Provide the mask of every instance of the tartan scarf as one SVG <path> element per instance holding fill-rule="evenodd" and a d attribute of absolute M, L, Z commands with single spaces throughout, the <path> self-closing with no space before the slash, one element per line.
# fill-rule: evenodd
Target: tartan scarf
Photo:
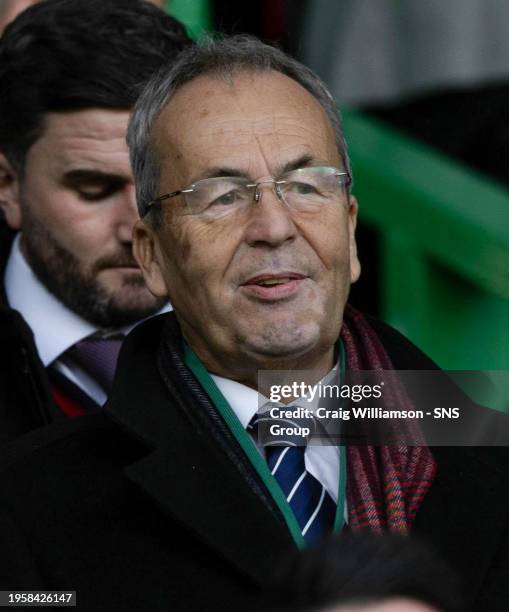
<path fill-rule="evenodd" d="M 354 531 L 366 529 L 376 533 L 381 533 L 386 530 L 399 533 L 408 533 L 416 514 L 432 484 L 436 471 L 436 464 L 428 446 L 347 446 L 347 494 L 349 526 Z M 341 335 L 346 351 L 346 368 L 352 370 L 394 370 L 393 364 L 375 332 L 361 313 L 347 304 L 344 315 Z M 395 405 L 402 409 L 412 409 L 412 402 L 402 387 L 393 390 Z"/>

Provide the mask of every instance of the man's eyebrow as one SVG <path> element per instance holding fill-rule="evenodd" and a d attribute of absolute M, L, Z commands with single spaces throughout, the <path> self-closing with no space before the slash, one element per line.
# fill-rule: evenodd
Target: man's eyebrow
<path fill-rule="evenodd" d="M 208 179 L 206 178 L 235 177 L 244 178 L 248 180 L 256 180 L 245 171 L 230 167 L 224 166 L 217 166 L 209 169 L 194 179 L 191 183 L 195 183 L 199 180 Z M 305 154 L 287 162 L 279 168 L 276 174 L 278 176 L 287 172 L 316 163 L 317 160 L 312 156 L 308 154 Z"/>
<path fill-rule="evenodd" d="M 317 161 L 314 157 L 308 154 L 304 154 L 293 160 L 288 161 L 282 166 L 278 170 L 278 175 L 284 174 L 291 171 L 316 163 Z"/>
<path fill-rule="evenodd" d="M 94 169 L 75 169 L 65 173 L 64 176 L 64 181 L 71 183 L 85 182 L 98 183 L 106 183 L 104 182 L 122 184 L 127 182 L 128 178 L 122 175 L 102 171 Z"/>
<path fill-rule="evenodd" d="M 205 172 L 194 178 L 190 183 L 195 183 L 200 180 L 211 178 L 222 177 L 237 177 L 249 179 L 248 173 L 241 170 L 229 167 L 223 166 L 217 166 L 209 169 Z"/>

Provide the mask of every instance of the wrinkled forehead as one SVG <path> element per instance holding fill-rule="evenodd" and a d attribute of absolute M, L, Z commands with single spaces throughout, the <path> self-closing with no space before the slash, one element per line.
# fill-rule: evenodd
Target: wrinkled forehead
<path fill-rule="evenodd" d="M 152 137 L 162 172 L 167 165 L 172 165 L 179 176 L 188 178 L 203 165 L 249 165 L 252 157 L 262 156 L 278 164 L 278 156 L 283 163 L 289 155 L 306 154 L 316 155 L 332 163 L 338 163 L 339 157 L 337 150 L 334 131 L 324 110 L 315 98 L 297 82 L 277 71 L 243 72 L 229 79 L 214 75 L 199 77 L 183 86 L 170 101 L 160 114 L 154 126 Z M 183 164 L 194 167 L 190 170 L 182 168 Z"/>

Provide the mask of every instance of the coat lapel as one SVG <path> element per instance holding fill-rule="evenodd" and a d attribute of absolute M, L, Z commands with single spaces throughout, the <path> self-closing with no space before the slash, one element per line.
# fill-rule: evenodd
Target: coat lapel
<path fill-rule="evenodd" d="M 195 443 L 191 448 L 177 447 L 159 449 L 144 459 L 128 467 L 126 471 L 127 476 L 141 488 L 166 512 L 214 549 L 224 558 L 259 584 L 263 584 L 272 573 L 274 559 L 295 547 L 285 525 L 277 521 L 243 481 L 218 457 L 208 452 L 206 448 Z"/>
<path fill-rule="evenodd" d="M 232 460 L 207 428 L 201 425 L 189 411 L 198 409 L 194 398 L 186 396 L 185 392 L 170 394 L 158 371 L 156 359 L 157 347 L 162 331 L 162 319 L 158 318 L 143 326 L 143 337 L 137 329 L 133 331 L 120 356 L 119 374 L 105 412 L 124 429 L 145 442 L 149 450 L 146 456 L 126 468 L 125 474 L 169 515 L 184 525 L 231 563 L 258 583 L 265 581 L 273 568 L 274 557 L 296 548 L 284 521 L 271 506 L 269 494 L 253 470 L 249 472 L 239 463 Z M 181 388 L 185 387 L 187 381 L 181 380 Z"/>

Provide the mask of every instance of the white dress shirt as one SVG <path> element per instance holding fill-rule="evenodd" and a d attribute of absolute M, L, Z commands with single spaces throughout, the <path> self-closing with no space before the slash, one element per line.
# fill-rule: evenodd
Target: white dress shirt
<path fill-rule="evenodd" d="M 58 370 L 79 387 L 90 397 L 101 406 L 108 399 L 103 389 L 85 372 L 62 354 L 77 342 L 98 331 L 100 328 L 82 318 L 64 305 L 40 282 L 28 264 L 20 249 L 20 233 L 14 240 L 5 270 L 4 285 L 9 306 L 21 314 L 33 332 L 35 344 L 44 367 L 54 363 Z M 126 334 L 136 325 L 131 325 L 115 331 Z M 171 309 L 167 305 L 160 312 Z"/>
<path fill-rule="evenodd" d="M 285 406 L 278 402 L 272 402 L 267 398 L 261 395 L 255 390 L 241 383 L 215 375 L 210 375 L 230 405 L 245 430 L 255 414 L 267 410 L 269 406 Z M 306 470 L 314 476 L 325 488 L 334 501 L 338 500 L 340 457 L 338 446 L 308 445 L 304 454 Z M 290 406 L 299 406 L 312 411 L 318 407 L 318 393 L 312 402 L 308 401 L 305 396 L 292 401 Z M 338 377 L 338 366 L 336 365 L 323 380 L 323 384 L 329 384 Z M 260 452 L 264 455 L 263 449 L 257 445 Z"/>

